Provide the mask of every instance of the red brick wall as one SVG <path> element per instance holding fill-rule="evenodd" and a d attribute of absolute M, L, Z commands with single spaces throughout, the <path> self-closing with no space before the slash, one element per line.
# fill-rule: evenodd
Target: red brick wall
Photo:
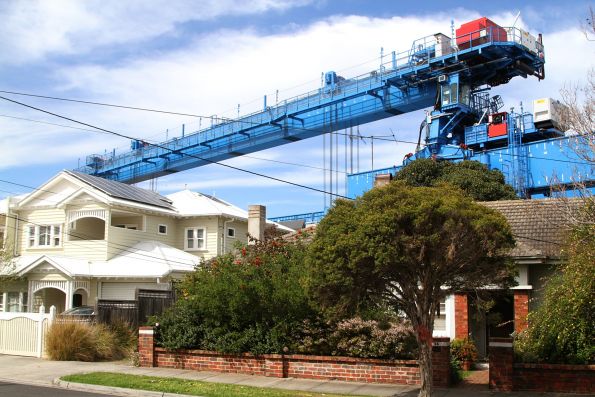
<path fill-rule="evenodd" d="M 468 304 L 468 299 L 466 294 L 455 294 L 455 338 L 465 338 L 469 336 L 469 327 Z"/>
<path fill-rule="evenodd" d="M 541 392 L 566 392 L 592 394 L 595 393 L 595 365 L 563 365 L 541 364 L 514 364 L 513 369 L 513 384 L 514 390 L 523 390 Z"/>
<path fill-rule="evenodd" d="M 188 350 L 181 352 L 169 352 L 162 348 L 155 348 L 155 362 L 157 367 L 163 367 L 194 370 L 201 371 L 211 371 L 229 373 L 236 373 L 276 377 L 284 377 L 283 364 L 283 356 L 279 355 L 274 355 L 254 356 L 249 354 L 235 355 L 231 355 L 214 352 L 197 350 Z"/>
<path fill-rule="evenodd" d="M 529 364 L 513 363 L 513 350 L 511 338 L 490 338 L 489 375 L 490 388 L 503 391 L 522 390 L 540 392 L 555 392 L 595 394 L 595 365 L 564 365 L 542 364 Z"/>
<path fill-rule="evenodd" d="M 529 290 L 514 290 L 514 324 L 515 332 L 519 333 L 525 329 L 526 329 L 528 325 L 527 318 L 529 311 Z"/>
<path fill-rule="evenodd" d="M 336 380 L 375 383 L 388 383 L 393 384 L 416 385 L 420 383 L 419 368 L 415 360 L 394 360 L 365 359 L 346 357 L 291 355 L 290 355 L 286 357 L 287 363 L 287 377 L 298 378 Z"/>
<path fill-rule="evenodd" d="M 233 355 L 197 350 L 188 350 L 169 352 L 162 348 L 154 347 L 153 333 L 139 332 L 139 343 L 140 363 L 143 368 L 153 366 L 206 371 L 210 371 L 279 377 L 286 377 L 397 384 L 416 385 L 420 383 L 419 367 L 416 360 L 389 360 L 323 356 L 289 355 L 270 355 L 256 356 L 249 354 Z M 434 338 L 433 357 L 434 385 L 447 388 L 449 380 L 449 361 L 450 343 L 448 338 Z"/>

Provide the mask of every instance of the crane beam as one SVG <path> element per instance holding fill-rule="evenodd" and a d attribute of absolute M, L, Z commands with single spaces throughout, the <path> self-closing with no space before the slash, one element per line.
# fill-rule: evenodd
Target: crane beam
<path fill-rule="evenodd" d="M 516 38 L 521 36 L 517 28 L 504 28 L 510 33 L 503 39 L 498 31 L 488 28 L 480 32 L 482 40 L 473 39 L 466 43 L 459 37 L 444 44 L 446 35 L 437 34 L 415 41 L 411 49 L 399 54 L 393 54 L 392 60 L 381 65 L 379 69 L 347 80 L 331 72 L 326 73 L 324 85 L 318 89 L 264 108 L 260 111 L 231 120 L 225 120 L 202 130 L 157 144 L 136 141 L 132 150 L 119 154 L 87 156 L 86 164 L 77 171 L 127 183 L 134 183 L 232 158 L 246 154 L 432 106 L 439 108 L 440 88 L 451 81 L 472 90 L 485 85 L 494 86 L 505 83 L 515 76 L 543 76 L 544 55 L 541 43 L 529 48 Z M 438 145 L 450 143 L 441 139 L 432 142 Z"/>

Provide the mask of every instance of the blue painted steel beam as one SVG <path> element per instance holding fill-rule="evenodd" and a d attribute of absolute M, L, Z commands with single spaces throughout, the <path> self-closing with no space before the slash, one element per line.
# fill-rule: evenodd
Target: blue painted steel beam
<path fill-rule="evenodd" d="M 127 183 L 134 183 L 300 140 L 428 107 L 435 104 L 439 76 L 458 74 L 460 80 L 475 88 L 487 84 L 492 86 L 504 83 L 516 76 L 539 75 L 544 63 L 543 48 L 536 54 L 516 41 L 501 42 L 488 30 L 485 42 L 461 51 L 450 52 L 445 55 L 436 52 L 436 42 L 434 35 L 417 42 L 413 49 L 401 54 L 392 61 L 371 73 L 346 80 L 337 78 L 322 88 L 268 107 L 262 111 L 217 124 L 203 130 L 158 144 L 137 144 L 134 150 L 122 154 L 88 156 L 86 164 L 79 171 Z M 508 38 L 521 37 L 517 34 Z"/>
<path fill-rule="evenodd" d="M 559 137 L 521 144 L 519 151 L 515 151 L 509 146 L 492 149 L 481 152 L 470 152 L 466 159 L 478 161 L 486 165 L 491 169 L 498 169 L 504 174 L 507 183 L 515 187 L 521 183 L 530 197 L 541 197 L 549 194 L 552 185 L 568 186 L 571 190 L 573 183 L 582 182 L 589 186 L 595 185 L 595 166 L 585 161 L 579 155 L 583 142 L 573 137 Z M 387 168 L 347 175 L 347 197 L 354 198 L 361 195 L 372 188 L 376 175 L 389 173 L 394 175 L 402 166 Z M 519 172 L 518 161 L 522 159 L 526 161 L 525 172 Z M 452 158 L 453 162 L 463 160 L 462 151 L 457 158 Z"/>

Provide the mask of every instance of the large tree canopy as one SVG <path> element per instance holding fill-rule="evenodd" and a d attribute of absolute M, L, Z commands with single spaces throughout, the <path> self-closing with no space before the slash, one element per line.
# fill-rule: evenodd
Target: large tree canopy
<path fill-rule="evenodd" d="M 450 186 L 430 187 L 412 187 L 402 182 L 396 181 L 386 186 L 371 190 L 353 202 L 338 200 L 318 226 L 316 235 L 309 247 L 308 261 L 311 272 L 311 291 L 327 313 L 340 317 L 346 312 L 357 310 L 362 304 L 377 303 L 388 304 L 407 315 L 417 334 L 422 372 L 421 396 L 428 396 L 431 391 L 431 348 L 430 343 L 436 309 L 441 299 L 449 292 L 467 290 L 495 284 L 506 284 L 513 279 L 505 252 L 515 244 L 510 228 L 502 215 L 475 202 L 458 189 Z"/>
<path fill-rule="evenodd" d="M 506 184 L 503 174 L 497 170 L 490 170 L 482 163 L 475 161 L 465 161 L 457 163 L 446 161 L 438 161 L 431 159 L 418 159 L 406 165 L 395 175 L 395 179 L 404 181 L 411 186 L 434 186 L 446 182 L 461 189 L 475 200 L 482 201 L 509 200 L 518 198 L 510 185 Z"/>

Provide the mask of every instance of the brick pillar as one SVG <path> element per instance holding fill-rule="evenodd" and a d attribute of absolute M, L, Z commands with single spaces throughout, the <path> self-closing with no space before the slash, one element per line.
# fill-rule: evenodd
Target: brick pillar
<path fill-rule="evenodd" d="M 514 290 L 514 327 L 516 334 L 522 331 L 528 327 L 527 317 L 529 312 L 529 290 Z"/>
<path fill-rule="evenodd" d="M 432 355 L 433 377 L 433 385 L 437 387 L 448 387 L 450 383 L 450 338 L 446 337 L 433 338 Z"/>
<path fill-rule="evenodd" d="M 467 338 L 469 335 L 469 326 L 468 303 L 468 298 L 466 294 L 455 294 L 455 338 Z"/>
<path fill-rule="evenodd" d="M 490 338 L 489 343 L 489 388 L 501 391 L 513 391 L 513 347 L 512 338 Z"/>
<path fill-rule="evenodd" d="M 141 367 L 154 367 L 154 331 L 153 327 L 149 326 L 143 326 L 139 328 L 139 340 L 138 344 L 139 356 L 139 363 Z"/>
<path fill-rule="evenodd" d="M 285 378 L 285 360 L 283 355 L 278 355 L 272 354 L 270 355 L 265 355 L 265 376 L 270 377 Z"/>

